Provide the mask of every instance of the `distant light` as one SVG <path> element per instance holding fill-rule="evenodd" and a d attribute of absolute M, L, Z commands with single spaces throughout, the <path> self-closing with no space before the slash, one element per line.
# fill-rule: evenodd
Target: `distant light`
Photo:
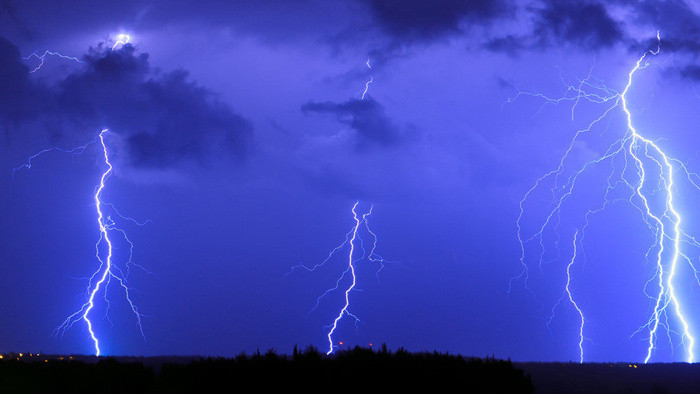
<path fill-rule="evenodd" d="M 116 40 L 112 47 L 112 51 L 113 49 L 114 51 L 119 44 L 125 45 L 129 43 L 131 39 L 130 35 L 126 34 L 119 34 L 116 38 Z"/>

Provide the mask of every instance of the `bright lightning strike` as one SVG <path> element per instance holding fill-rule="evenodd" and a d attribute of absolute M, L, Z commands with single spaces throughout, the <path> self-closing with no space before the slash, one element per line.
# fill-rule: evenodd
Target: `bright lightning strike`
<path fill-rule="evenodd" d="M 119 34 L 116 39 L 111 49 L 115 50 L 118 45 L 122 45 L 123 46 L 129 43 L 131 39 L 130 35 L 126 34 Z"/>
<path fill-rule="evenodd" d="M 523 279 L 526 286 L 531 265 L 526 257 L 526 246 L 534 242 L 539 249 L 538 266 L 542 270 L 546 246 L 543 237 L 546 231 L 552 230 L 556 236 L 556 247 L 560 240 L 559 228 L 563 206 L 572 198 L 581 175 L 607 163 L 611 169 L 608 176 L 602 206 L 587 210 L 583 216 L 584 224 L 574 235 L 572 261 L 567 265 L 565 292 L 580 317 L 579 343 L 580 361 L 583 361 L 583 342 L 584 314 L 573 298 L 570 288 L 572 266 L 576 258 L 577 244 L 582 244 L 590 216 L 601 212 L 613 204 L 624 202 L 636 207 L 655 240 L 646 252 L 647 260 L 654 256 L 655 274 L 643 289 L 646 295 L 648 286 L 655 285 L 658 289 L 650 297 L 654 307 L 648 320 L 635 334 L 646 330 L 648 337 L 645 362 L 649 362 L 657 345 L 659 329 L 665 329 L 669 337 L 676 332 L 670 326 L 668 315 L 673 314 L 682 332 L 678 333 L 685 348 L 685 360 L 692 363 L 695 359 L 694 352 L 695 340 L 675 287 L 678 262 L 686 261 L 698 279 L 698 271 L 682 249 L 682 243 L 700 248 L 700 242 L 683 230 L 681 213 L 676 206 L 676 190 L 679 186 L 675 176 L 680 172 L 694 189 L 700 192 L 700 176 L 689 171 L 684 163 L 669 156 L 661 146 L 638 131 L 628 106 L 628 93 L 632 86 L 635 74 L 649 65 L 648 58 L 658 54 L 662 45 L 658 32 L 656 49 L 646 51 L 637 61 L 627 76 L 627 82 L 622 91 L 613 90 L 589 75 L 574 85 L 566 85 L 566 94 L 559 98 L 550 98 L 540 93 L 519 91 L 515 99 L 521 96 L 531 96 L 544 100 L 544 105 L 572 102 L 572 116 L 577 105 L 582 101 L 604 105 L 604 111 L 586 127 L 576 132 L 560 160 L 558 167 L 539 178 L 525 194 L 519 205 L 520 211 L 517 221 L 517 237 L 520 243 L 522 272 L 515 280 Z M 574 160 L 572 152 L 580 138 L 617 111 L 621 111 L 626 122 L 626 132 L 595 158 L 575 167 L 571 175 L 565 175 L 568 163 Z M 545 212 L 545 218 L 528 237 L 524 230 L 525 207 L 535 192 L 542 189 L 546 183 L 552 184 L 553 208 Z M 625 197 L 613 197 L 620 189 Z"/>
<path fill-rule="evenodd" d="M 373 210 L 373 206 L 365 213 L 359 216 L 357 212 L 359 202 L 355 202 L 351 211 L 353 215 L 354 225 L 351 230 L 347 233 L 343 242 L 331 250 L 326 258 L 320 263 L 312 267 L 301 265 L 293 267 L 290 273 L 298 269 L 303 269 L 312 272 L 326 265 L 334 255 L 344 249 L 348 249 L 347 260 L 347 266 L 335 283 L 334 287 L 327 289 L 322 295 L 318 297 L 311 313 L 317 309 L 322 300 L 342 287 L 344 282 L 349 282 L 342 292 L 344 296 L 344 303 L 331 324 L 327 327 L 328 350 L 326 354 L 330 356 L 338 347 L 334 341 L 333 337 L 341 320 L 346 316 L 354 320 L 356 329 L 361 321 L 354 313 L 350 312 L 350 297 L 353 291 L 356 291 L 358 263 L 367 262 L 380 265 L 375 274 L 378 280 L 380 273 L 389 261 L 380 256 L 376 252 L 378 237 L 370 228 L 369 220 Z M 366 248 L 366 237 L 369 237 L 371 246 Z"/>
<path fill-rule="evenodd" d="M 21 59 L 28 61 L 34 59 L 38 60 L 40 63 L 28 72 L 33 73 L 41 69 L 43 66 L 47 57 L 50 56 L 56 57 L 67 60 L 73 61 L 78 63 L 82 63 L 82 61 L 76 57 L 68 56 L 64 55 L 60 53 L 46 50 L 41 55 L 37 52 L 33 52 L 33 53 Z"/>
<path fill-rule="evenodd" d="M 585 322 L 584 316 L 582 311 L 578 305 L 574 300 L 570 287 L 571 281 L 571 268 L 575 261 L 577 257 L 577 242 L 579 233 L 577 229 L 573 238 L 573 255 L 570 262 L 567 266 L 566 275 L 567 273 L 567 279 L 565 289 L 567 295 L 570 302 L 576 310 L 580 317 L 579 340 L 579 356 L 580 354 L 579 362 L 583 364 L 583 344 L 584 338 L 583 333 Z"/>
<path fill-rule="evenodd" d="M 106 168 L 101 175 L 99 184 L 96 188 L 93 197 L 96 209 L 97 220 L 100 236 L 95 245 L 95 255 L 100 264 L 98 268 L 89 279 L 86 291 L 86 301 L 76 312 L 71 315 L 54 331 L 54 335 L 61 336 L 76 323 L 81 320 L 85 322 L 97 356 L 101 355 L 100 345 L 90 314 L 94 308 L 97 295 L 102 293 L 108 310 L 110 303 L 107 297 L 108 287 L 113 279 L 123 289 L 127 303 L 136 317 L 137 324 L 142 337 L 145 339 L 141 322 L 142 315 L 132 300 L 127 280 L 130 268 L 134 266 L 143 268 L 133 263 L 133 244 L 123 229 L 117 226 L 115 219 L 120 218 L 141 226 L 146 223 L 121 215 L 114 205 L 104 201 L 102 196 L 107 181 L 113 173 L 113 166 L 109 159 L 109 152 L 105 138 L 109 130 L 105 129 L 99 133 L 97 138 L 82 146 L 71 149 L 49 148 L 29 157 L 26 163 L 12 170 L 13 177 L 18 170 L 31 169 L 33 160 L 44 154 L 54 150 L 75 155 L 83 153 L 91 144 L 99 143 Z M 114 263 L 113 246 L 114 241 L 113 236 L 121 237 L 128 246 L 128 258 L 122 269 Z M 115 217 L 105 213 L 105 208 L 111 209 Z"/>

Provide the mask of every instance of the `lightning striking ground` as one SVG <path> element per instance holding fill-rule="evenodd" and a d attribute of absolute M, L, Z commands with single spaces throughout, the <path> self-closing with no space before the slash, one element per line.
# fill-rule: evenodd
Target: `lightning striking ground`
<path fill-rule="evenodd" d="M 574 299 L 570 288 L 571 282 L 571 268 L 575 261 L 577 257 L 577 242 L 579 233 L 576 229 L 573 239 L 573 254 L 570 262 L 567 266 L 566 274 L 567 278 L 565 289 L 567 295 L 570 302 L 576 310 L 580 317 L 579 340 L 579 362 L 583 364 L 583 346 L 584 336 L 583 332 L 585 323 L 585 319 L 582 311 Z"/>
<path fill-rule="evenodd" d="M 120 218 L 140 226 L 146 223 L 124 216 L 110 203 L 103 201 L 103 194 L 107 181 L 113 173 L 114 168 L 109 158 L 109 151 L 105 140 L 108 130 L 104 129 L 98 134 L 97 138 L 82 146 L 73 149 L 49 148 L 29 157 L 26 163 L 12 170 L 13 177 L 17 171 L 24 169 L 28 171 L 32 166 L 32 161 L 42 155 L 54 150 L 75 155 L 84 153 L 88 146 L 99 142 L 101 155 L 106 168 L 101 175 L 99 184 L 96 188 L 93 198 L 95 205 L 98 225 L 100 236 L 95 245 L 95 255 L 99 263 L 99 268 L 89 277 L 86 292 L 86 302 L 74 313 L 67 317 L 65 321 L 53 331 L 55 336 L 61 336 L 77 322 L 84 321 L 93 344 L 96 357 L 102 354 L 95 327 L 90 315 L 95 307 L 96 297 L 101 293 L 106 304 L 105 317 L 109 311 L 110 302 L 107 296 L 108 287 L 113 279 L 122 288 L 127 302 L 136 319 L 141 336 L 145 339 L 141 320 L 143 316 L 133 302 L 127 280 L 129 272 L 132 266 L 143 268 L 133 263 L 133 243 L 128 237 L 125 230 L 117 226 L 115 219 Z M 113 236 L 121 237 L 128 246 L 128 257 L 122 268 L 114 262 L 113 247 L 114 241 Z M 105 209 L 110 209 L 114 216 L 105 213 Z"/>
<path fill-rule="evenodd" d="M 334 285 L 317 298 L 315 305 L 309 313 L 314 312 L 319 306 L 322 300 L 339 290 L 343 292 L 343 305 L 336 315 L 332 323 L 327 327 L 328 350 L 326 354 L 330 356 L 338 347 L 333 338 L 340 322 L 346 316 L 354 320 L 356 329 L 361 321 L 358 316 L 350 311 L 350 296 L 356 289 L 358 278 L 357 271 L 358 263 L 372 263 L 379 266 L 375 274 L 378 280 L 379 274 L 390 261 L 386 260 L 376 253 L 378 237 L 370 228 L 369 219 L 373 211 L 373 206 L 365 213 L 358 217 L 357 209 L 360 202 L 355 202 L 351 211 L 353 215 L 354 224 L 351 230 L 347 233 L 343 242 L 331 250 L 325 259 L 320 263 L 313 266 L 296 265 L 288 274 L 300 269 L 312 272 L 326 265 L 334 255 L 344 249 L 348 249 L 347 260 L 347 266 Z M 346 287 L 342 291 L 343 282 L 349 282 Z M 367 242 L 365 237 L 370 237 L 371 241 Z M 368 249 L 365 244 L 372 244 Z"/>
<path fill-rule="evenodd" d="M 628 105 L 628 93 L 633 84 L 635 74 L 649 65 L 649 58 L 657 55 L 661 48 L 661 37 L 657 32 L 655 49 L 648 50 L 639 58 L 628 74 L 626 84 L 620 92 L 610 88 L 590 74 L 575 85 L 566 84 L 566 94 L 559 98 L 551 98 L 540 93 L 519 91 L 510 102 L 524 95 L 544 100 L 544 105 L 572 102 L 572 119 L 577 105 L 583 101 L 604 105 L 604 111 L 586 127 L 576 132 L 555 169 L 538 178 L 519 203 L 520 212 L 516 222 L 522 273 L 512 281 L 522 280 L 526 286 L 531 267 L 526 252 L 526 246 L 533 242 L 539 250 L 537 262 L 540 271 L 543 267 L 546 246 L 543 238 L 546 231 L 552 230 L 556 237 L 555 245 L 558 249 L 560 237 L 559 228 L 563 206 L 572 198 L 581 175 L 607 163 L 611 167 L 601 207 L 586 210 L 582 218 L 583 226 L 575 231 L 573 245 L 573 256 L 566 268 L 565 294 L 580 316 L 579 345 L 579 360 L 584 361 L 584 314 L 571 293 L 571 268 L 576 258 L 577 244 L 582 245 L 590 217 L 604 211 L 613 204 L 628 203 L 637 209 L 654 238 L 654 242 L 646 252 L 647 259 L 654 261 L 655 273 L 643 289 L 651 301 L 651 312 L 649 318 L 634 334 L 646 332 L 648 336 L 644 362 L 649 362 L 658 346 L 658 334 L 661 329 L 665 330 L 670 340 L 673 333 L 678 334 L 685 349 L 685 361 L 694 362 L 695 338 L 675 286 L 680 261 L 688 263 L 698 283 L 698 271 L 682 248 L 682 243 L 700 248 L 700 242 L 686 232 L 682 226 L 682 216 L 676 205 L 676 190 L 679 186 L 676 175 L 682 175 L 696 191 L 700 191 L 700 176 L 689 171 L 686 164 L 668 155 L 659 143 L 646 137 L 637 129 Z M 564 175 L 573 159 L 572 154 L 579 139 L 619 111 L 627 124 L 623 136 L 611 143 L 599 156 L 573 168 L 571 176 Z M 533 199 L 532 195 L 547 184 L 552 184 L 553 207 L 545 212 L 545 218 L 530 235 L 524 232 L 525 206 Z M 680 332 L 674 330 L 669 319 L 669 314 L 673 315 Z M 652 295 L 647 292 L 648 286 L 657 286 Z M 614 197 L 620 190 L 625 191 L 622 197 Z M 552 312 L 552 316 L 560 303 L 556 302 Z"/>

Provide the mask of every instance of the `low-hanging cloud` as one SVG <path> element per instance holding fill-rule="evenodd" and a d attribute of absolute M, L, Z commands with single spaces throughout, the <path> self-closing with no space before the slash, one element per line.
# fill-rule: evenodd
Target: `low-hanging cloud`
<path fill-rule="evenodd" d="M 403 138 L 401 130 L 386 114 L 383 106 L 368 95 L 364 100 L 352 99 L 342 103 L 309 101 L 301 107 L 302 113 L 325 113 L 335 115 L 338 121 L 347 125 L 355 131 L 355 147 L 359 150 L 364 150 L 373 146 L 384 147 L 392 147 L 402 142 Z"/>
<path fill-rule="evenodd" d="M 107 127 L 124 138 L 131 164 L 140 167 L 168 167 L 184 160 L 204 162 L 211 152 L 226 154 L 236 158 L 243 158 L 248 150 L 252 132 L 252 125 L 225 103 L 213 92 L 191 80 L 185 70 L 162 73 L 150 66 L 148 53 L 137 54 L 135 48 L 128 44 L 115 51 L 101 46 L 91 49 L 82 59 L 82 67 L 55 84 L 43 84 L 32 81 L 16 47 L 5 39 L 0 39 L 0 120 L 16 125 L 26 120 L 41 118 L 51 125 L 52 133 L 75 133 Z"/>

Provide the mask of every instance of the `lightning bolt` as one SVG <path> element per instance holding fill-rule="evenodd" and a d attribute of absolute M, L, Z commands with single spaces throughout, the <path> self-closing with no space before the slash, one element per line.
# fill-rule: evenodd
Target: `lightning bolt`
<path fill-rule="evenodd" d="M 356 202 L 352 209 L 353 217 L 356 223 L 353 228 L 351 237 L 349 242 L 350 246 L 350 249 L 348 257 L 348 269 L 345 271 L 350 273 L 351 277 L 351 284 L 345 291 L 344 297 L 345 299 L 345 303 L 333 322 L 331 328 L 328 333 L 329 349 L 327 355 L 331 354 L 334 350 L 334 346 L 332 337 L 337 327 L 337 325 L 341 318 L 346 314 L 352 317 L 357 321 L 357 317 L 349 312 L 348 309 L 350 303 L 349 296 L 351 291 L 355 288 L 357 281 L 354 262 L 353 260 L 355 247 L 355 242 L 359 228 L 361 223 L 357 216 L 356 209 L 358 203 Z M 363 214 L 363 220 L 365 218 Z"/>
<path fill-rule="evenodd" d="M 29 157 L 26 162 L 12 170 L 11 173 L 14 178 L 17 172 L 24 169 L 28 170 L 32 168 L 32 161 L 40 156 L 53 151 L 57 151 L 65 153 L 69 153 L 74 156 L 82 154 L 88 146 L 92 144 L 97 143 L 97 138 L 84 145 L 70 149 L 66 149 L 58 147 L 52 147 L 41 151 Z"/>
<path fill-rule="evenodd" d="M 365 84 L 364 90 L 363 91 L 361 95 L 361 100 L 364 100 L 369 88 L 369 85 L 373 83 L 373 76 L 371 75 L 370 74 L 369 79 Z M 366 63 L 365 64 L 370 71 L 372 70 L 372 68 L 370 64 L 370 59 L 367 59 Z"/>
<path fill-rule="evenodd" d="M 608 162 L 611 169 L 608 177 L 602 206 L 585 211 L 583 227 L 575 232 L 573 246 L 575 255 L 567 266 L 565 292 L 580 317 L 579 346 L 581 363 L 583 359 L 583 340 L 584 314 L 574 300 L 570 290 L 571 276 L 571 267 L 576 259 L 577 243 L 582 244 L 590 216 L 600 213 L 615 203 L 628 203 L 637 209 L 654 237 L 654 242 L 647 251 L 646 260 L 654 259 L 655 273 L 644 287 L 644 292 L 650 297 L 653 307 L 650 317 L 632 336 L 647 329 L 648 335 L 645 363 L 650 361 L 657 344 L 659 329 L 664 328 L 670 338 L 675 331 L 669 326 L 668 313 L 672 313 L 683 331 L 679 334 L 685 347 L 685 361 L 694 362 L 694 352 L 695 340 L 675 287 L 677 270 L 680 261 L 686 261 L 694 273 L 696 282 L 700 283 L 698 271 L 683 250 L 681 244 L 688 244 L 694 247 L 700 247 L 700 243 L 682 228 L 682 216 L 676 206 L 676 189 L 678 185 L 675 175 L 682 174 L 694 190 L 700 191 L 700 176 L 689 171 L 686 164 L 669 156 L 659 144 L 641 134 L 635 126 L 628 105 L 628 93 L 632 86 L 635 74 L 649 65 L 648 58 L 657 55 L 661 48 L 661 36 L 657 31 L 656 40 L 656 49 L 646 51 L 637 61 L 627 76 L 627 82 L 621 92 L 611 89 L 590 74 L 575 85 L 564 83 L 567 92 L 562 97 L 552 98 L 536 92 L 518 91 L 516 96 L 507 101 L 511 102 L 522 96 L 532 96 L 544 101 L 543 106 L 572 102 L 572 120 L 575 109 L 582 100 L 605 106 L 601 115 L 583 129 L 576 131 L 557 168 L 538 178 L 519 203 L 520 212 L 516 222 L 520 253 L 521 274 L 512 281 L 523 280 L 527 289 L 530 265 L 526 257 L 526 245 L 535 241 L 539 248 L 538 267 L 542 269 L 546 246 L 542 236 L 550 227 L 556 235 L 555 244 L 558 248 L 560 236 L 558 231 L 564 204 L 571 199 L 581 175 Z M 626 121 L 626 132 L 597 157 L 575 168 L 567 178 L 565 173 L 572 152 L 581 137 L 619 110 Z M 527 203 L 535 192 L 543 188 L 549 181 L 552 185 L 553 208 L 545 213 L 546 217 L 530 236 L 526 236 L 523 227 Z M 614 190 L 626 190 L 626 197 L 612 197 Z M 662 194 L 661 209 L 657 208 L 656 193 Z M 658 289 L 652 294 L 647 293 L 647 287 L 655 284 Z M 559 303 L 552 309 L 552 316 Z"/>
<path fill-rule="evenodd" d="M 343 242 L 331 250 L 327 256 L 322 262 L 311 267 L 302 264 L 293 267 L 287 276 L 296 270 L 301 269 L 312 272 L 326 265 L 334 255 L 347 247 L 348 251 L 346 268 L 337 280 L 334 286 L 326 290 L 322 295 L 318 297 L 314 306 L 309 314 L 315 311 L 323 299 L 341 288 L 344 279 L 350 278 L 350 284 L 343 290 L 344 296 L 344 303 L 331 324 L 327 327 L 328 350 L 326 354 L 330 356 L 338 347 L 332 339 L 340 321 L 346 316 L 354 320 L 356 329 L 361 321 L 358 316 L 350 312 L 350 296 L 352 292 L 357 290 L 357 264 L 364 261 L 377 264 L 380 268 L 374 273 L 378 281 L 380 272 L 385 268 L 386 263 L 392 263 L 376 253 L 378 239 L 376 234 L 371 229 L 369 225 L 369 219 L 373 211 L 373 206 L 365 213 L 360 216 L 356 213 L 360 201 L 356 201 L 351 210 L 355 224 L 349 232 L 347 232 Z M 366 242 L 363 238 L 363 234 L 372 238 L 370 248 L 365 247 Z"/>
<path fill-rule="evenodd" d="M 82 63 L 82 61 L 76 57 L 69 56 L 56 52 L 45 50 L 41 55 L 37 52 L 34 52 L 27 56 L 21 59 L 28 61 L 34 58 L 38 60 L 39 64 L 36 67 L 29 71 L 30 73 L 34 73 L 42 68 L 45 62 L 45 59 L 49 56 L 57 57 L 62 59 L 69 60 L 73 61 L 77 63 Z"/>
<path fill-rule="evenodd" d="M 583 347 L 584 337 L 583 332 L 585 323 L 585 319 L 582 311 L 578 305 L 575 301 L 571 292 L 570 286 L 571 282 L 571 268 L 575 261 L 577 257 L 577 241 L 579 232 L 580 231 L 576 230 L 573 239 L 573 254 L 571 260 L 567 266 L 566 275 L 567 275 L 567 279 L 565 287 L 565 290 L 569 300 L 572 305 L 576 310 L 579 315 L 580 319 L 579 334 L 579 362 L 583 364 L 583 353 L 584 355 Z"/>
<path fill-rule="evenodd" d="M 118 45 L 125 45 L 129 43 L 131 38 L 128 34 L 118 34 L 117 39 L 113 45 L 111 49 L 115 50 Z"/>
<path fill-rule="evenodd" d="M 35 59 L 40 63 L 28 72 L 30 73 L 34 73 L 42 68 L 45 63 L 46 57 L 56 57 L 61 59 L 68 60 L 78 63 L 83 63 L 79 58 L 71 56 L 60 54 L 62 53 L 46 50 L 42 53 L 40 55 L 38 50 L 26 56 L 21 59 L 28 61 Z M 125 45 L 130 42 L 131 38 L 128 34 L 120 34 L 116 36 L 116 40 L 111 48 L 113 51 L 120 45 Z"/>
<path fill-rule="evenodd" d="M 140 222 L 132 218 L 123 216 L 114 205 L 103 201 L 102 194 L 106 186 L 107 181 L 113 173 L 113 166 L 109 159 L 109 153 L 105 139 L 108 130 L 104 129 L 98 134 L 97 138 L 82 146 L 73 149 L 49 148 L 29 157 L 26 163 L 12 170 L 13 177 L 18 170 L 31 169 L 33 160 L 46 153 L 54 150 L 74 155 L 81 154 L 92 144 L 99 143 L 106 168 L 101 175 L 99 184 L 96 188 L 93 197 L 96 209 L 97 220 L 100 236 L 95 245 L 95 255 L 100 264 L 98 268 L 88 280 L 88 285 L 86 291 L 86 302 L 74 313 L 67 317 L 65 321 L 53 331 L 55 336 L 61 336 L 76 323 L 81 320 L 85 322 L 97 356 L 101 355 L 100 343 L 94 329 L 94 325 L 90 318 L 90 314 L 95 306 L 96 297 L 101 293 L 107 306 L 106 317 L 110 304 L 107 294 L 109 284 L 114 280 L 123 289 L 127 303 L 135 316 L 141 336 L 145 339 L 141 320 L 142 316 L 132 299 L 127 279 L 130 270 L 132 266 L 144 269 L 133 262 L 133 243 L 122 228 L 118 227 L 113 217 L 105 213 L 104 209 L 109 207 L 115 216 L 141 226 L 148 222 Z M 113 259 L 113 235 L 118 235 L 127 243 L 129 251 L 128 258 L 123 269 L 116 265 Z"/>

